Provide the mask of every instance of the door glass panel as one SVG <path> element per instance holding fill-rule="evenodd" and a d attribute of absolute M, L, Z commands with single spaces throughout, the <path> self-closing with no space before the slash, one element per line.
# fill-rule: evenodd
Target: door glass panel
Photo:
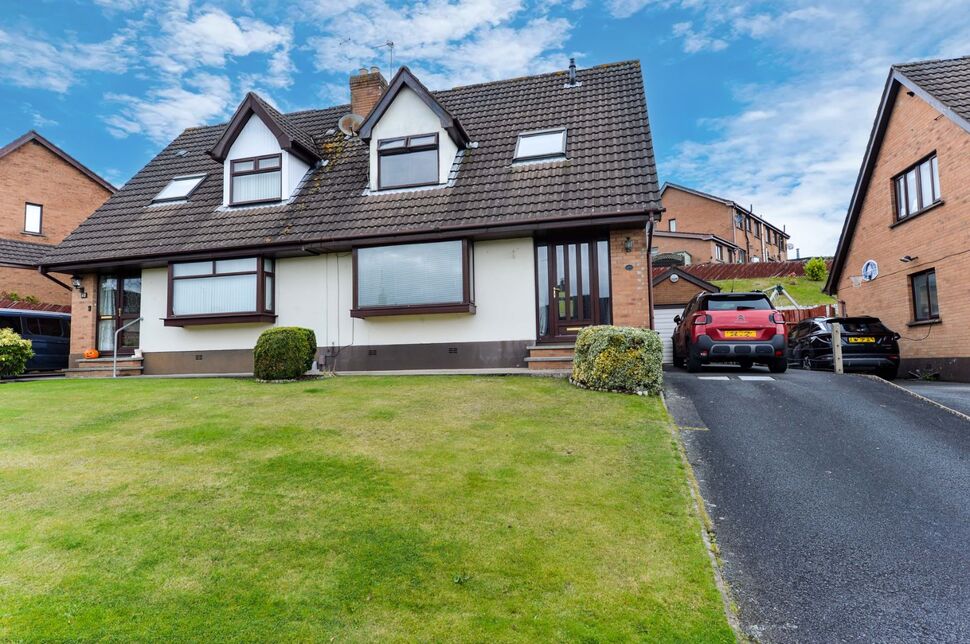
<path fill-rule="evenodd" d="M 112 317 L 108 319 L 103 319 L 98 321 L 98 351 L 103 352 L 112 352 L 114 348 L 113 344 L 114 340 L 115 324 L 115 319 Z"/>
<path fill-rule="evenodd" d="M 135 349 L 139 347 L 140 327 L 140 321 L 122 331 L 119 337 L 119 350 L 131 349 Z"/>
<path fill-rule="evenodd" d="M 580 264 L 581 282 L 580 286 L 581 302 L 581 315 L 584 320 L 592 320 L 593 316 L 593 311 L 591 299 L 590 268 L 590 247 L 588 243 L 583 243 L 580 247 Z"/>
<path fill-rule="evenodd" d="M 134 314 L 136 315 L 140 313 L 141 283 L 141 277 L 135 278 L 124 278 L 122 281 L 123 286 L 122 301 L 122 314 Z"/>
<path fill-rule="evenodd" d="M 565 265 L 565 248 L 561 245 L 556 245 L 556 270 L 555 293 L 558 320 L 564 320 L 566 317 L 566 302 Z"/>
<path fill-rule="evenodd" d="M 570 244 L 568 247 L 569 292 L 567 312 L 566 315 L 570 320 L 575 319 L 577 315 L 578 295 L 577 264 L 576 249 L 576 245 Z"/>
<path fill-rule="evenodd" d="M 116 278 L 110 277 L 102 277 L 100 281 L 98 301 L 98 312 L 100 316 L 115 315 L 116 304 L 115 300 L 117 289 L 117 282 Z"/>
<path fill-rule="evenodd" d="M 538 326 L 539 336 L 542 337 L 549 334 L 549 285 L 550 279 L 548 261 L 548 246 L 541 246 L 537 248 L 537 270 L 538 292 Z"/>
<path fill-rule="evenodd" d="M 612 324 L 611 311 L 609 258 L 608 241 L 599 241 L 597 244 L 597 274 L 598 280 L 599 324 Z"/>

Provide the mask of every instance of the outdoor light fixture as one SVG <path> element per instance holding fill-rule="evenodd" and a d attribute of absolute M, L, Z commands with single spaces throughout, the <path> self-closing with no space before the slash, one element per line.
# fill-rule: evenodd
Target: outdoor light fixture
<path fill-rule="evenodd" d="M 633 249 L 633 241 L 631 237 L 627 237 L 624 243 L 624 248 L 625 252 L 631 252 Z"/>
<path fill-rule="evenodd" d="M 79 291 L 79 296 L 83 299 L 87 297 L 86 289 L 84 289 L 81 277 L 77 275 L 72 275 L 71 280 L 72 285 L 75 290 Z"/>
<path fill-rule="evenodd" d="M 904 263 L 909 263 L 914 261 L 919 258 L 908 255 L 906 255 L 902 257 L 901 256 L 900 261 Z"/>

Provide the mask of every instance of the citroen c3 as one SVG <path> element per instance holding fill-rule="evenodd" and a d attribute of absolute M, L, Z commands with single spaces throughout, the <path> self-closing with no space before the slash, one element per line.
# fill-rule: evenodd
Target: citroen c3
<path fill-rule="evenodd" d="M 703 365 L 713 363 L 736 363 L 743 369 L 749 369 L 755 364 L 765 364 L 773 374 L 787 371 L 787 332 L 783 314 L 775 309 L 766 295 L 759 292 L 742 293 L 700 293 L 690 300 L 682 315 L 673 318 L 677 325 L 673 337 L 673 357 L 675 366 L 686 367 L 689 372 L 698 372 Z"/>

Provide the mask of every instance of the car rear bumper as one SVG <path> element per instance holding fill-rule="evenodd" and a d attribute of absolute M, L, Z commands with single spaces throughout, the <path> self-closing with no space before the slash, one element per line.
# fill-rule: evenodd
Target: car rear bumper
<path fill-rule="evenodd" d="M 755 362 L 768 362 L 777 358 L 779 350 L 784 357 L 786 350 L 785 335 L 777 334 L 769 341 L 715 341 L 707 335 L 700 335 L 691 348 L 691 352 L 703 362 L 736 362 L 743 359 L 749 359 Z"/>
<path fill-rule="evenodd" d="M 898 357 L 892 358 L 885 355 L 867 355 L 859 356 L 843 355 L 843 369 L 853 371 L 874 371 L 882 369 L 898 368 L 900 361 Z M 820 356 L 811 360 L 812 366 L 827 368 L 834 368 L 834 359 L 833 355 L 829 354 L 828 355 Z"/>

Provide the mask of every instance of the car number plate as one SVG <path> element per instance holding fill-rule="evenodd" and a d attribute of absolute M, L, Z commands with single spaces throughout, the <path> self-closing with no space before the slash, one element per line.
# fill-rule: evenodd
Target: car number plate
<path fill-rule="evenodd" d="M 753 330 L 729 330 L 724 332 L 724 336 L 730 338 L 753 338 L 757 337 L 757 332 Z"/>
<path fill-rule="evenodd" d="M 869 336 L 857 336 L 855 337 L 848 337 L 847 339 L 849 343 L 874 343 L 876 338 Z"/>

